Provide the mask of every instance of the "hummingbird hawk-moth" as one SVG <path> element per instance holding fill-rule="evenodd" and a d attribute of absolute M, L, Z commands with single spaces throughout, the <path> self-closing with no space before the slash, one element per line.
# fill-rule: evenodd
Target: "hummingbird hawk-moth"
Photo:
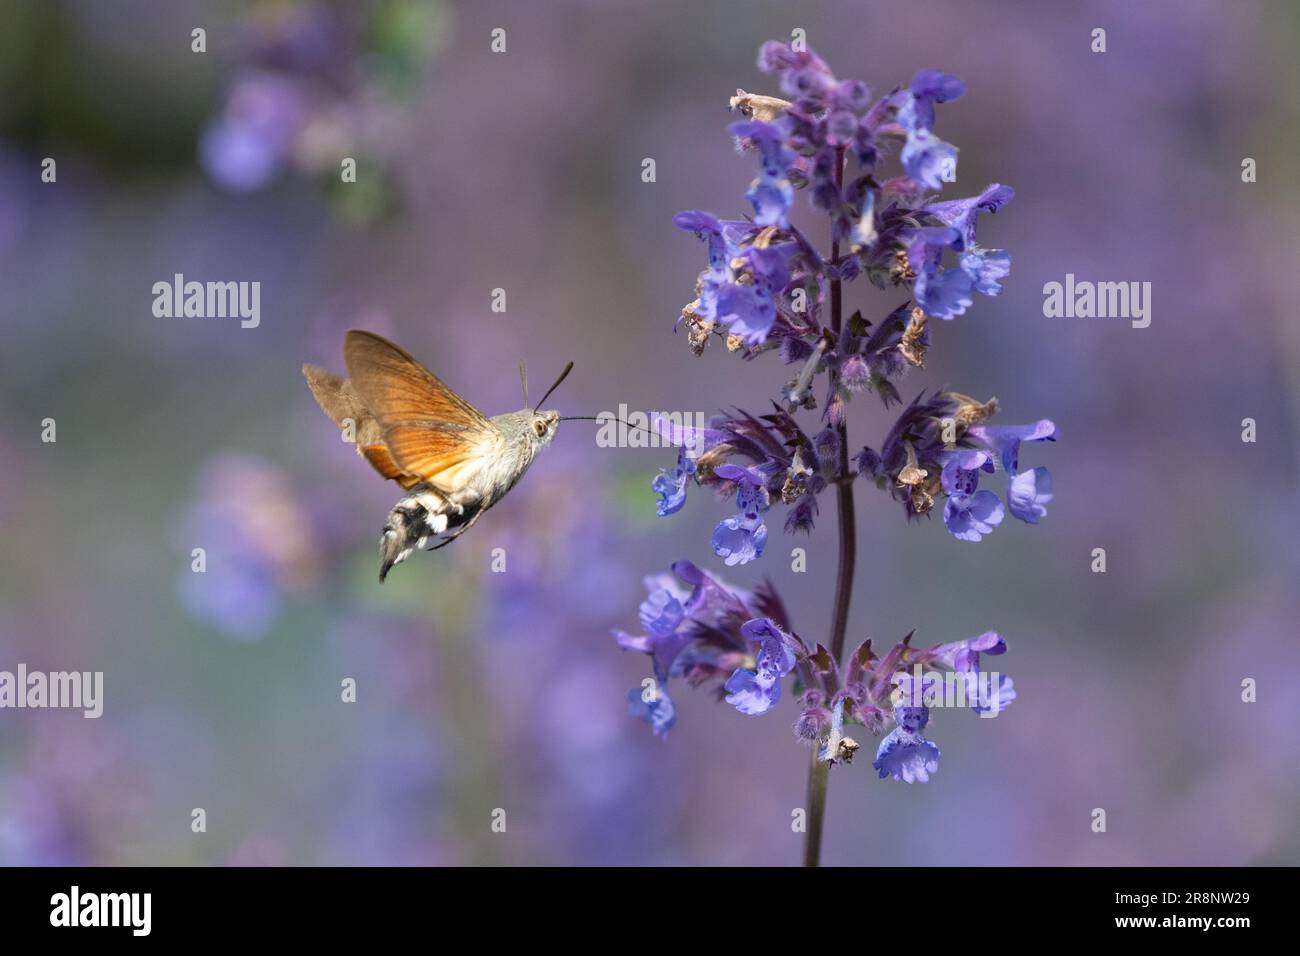
<path fill-rule="evenodd" d="M 357 452 L 383 477 L 398 482 L 407 493 L 391 509 L 380 539 L 380 581 L 415 550 L 433 550 L 448 545 L 475 524 L 482 515 L 511 490 L 531 464 L 538 451 L 552 442 L 562 418 L 558 412 L 537 410 L 573 368 L 571 361 L 535 408 L 528 408 L 527 382 L 524 376 L 524 409 L 487 418 L 401 348 L 376 334 L 352 329 L 345 337 L 344 356 L 348 377 L 344 378 L 307 363 L 302 371 L 320 408 L 342 429 L 353 429 Z"/>

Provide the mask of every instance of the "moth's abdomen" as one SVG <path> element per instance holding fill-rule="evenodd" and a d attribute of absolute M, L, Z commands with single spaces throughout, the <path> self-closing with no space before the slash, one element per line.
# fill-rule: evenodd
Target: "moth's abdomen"
<path fill-rule="evenodd" d="M 477 510 L 476 505 L 459 508 L 425 484 L 414 488 L 393 507 L 382 532 L 380 544 L 381 567 L 379 576 L 382 583 L 393 567 L 407 558 L 414 550 L 434 548 L 451 531 L 469 521 Z"/>

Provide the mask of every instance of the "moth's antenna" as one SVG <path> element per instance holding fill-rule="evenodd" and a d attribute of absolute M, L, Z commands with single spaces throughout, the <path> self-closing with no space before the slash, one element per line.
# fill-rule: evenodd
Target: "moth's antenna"
<path fill-rule="evenodd" d="M 521 359 L 519 367 L 523 394 L 523 407 L 527 407 L 529 403 L 528 388 L 528 384 L 525 364 Z"/>
<path fill-rule="evenodd" d="M 553 385 L 547 391 L 532 410 L 536 411 L 565 379 L 569 374 L 574 366 L 574 361 L 569 361 Z"/>

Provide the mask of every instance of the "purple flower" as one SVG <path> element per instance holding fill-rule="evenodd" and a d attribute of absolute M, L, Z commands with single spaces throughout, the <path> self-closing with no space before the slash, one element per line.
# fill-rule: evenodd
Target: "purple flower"
<path fill-rule="evenodd" d="M 973 303 L 974 284 L 971 275 L 962 268 L 947 268 L 942 270 L 927 271 L 919 273 L 914 288 L 916 299 L 928 316 L 948 320 L 964 313 Z"/>
<path fill-rule="evenodd" d="M 1004 520 L 1004 510 L 1000 499 L 992 492 L 981 490 L 969 496 L 948 497 L 944 510 L 944 522 L 951 534 L 961 540 L 978 542 Z"/>
<path fill-rule="evenodd" d="M 862 202 L 860 213 L 851 225 L 848 237 L 850 245 L 855 252 L 861 251 L 874 245 L 878 235 L 875 219 L 875 193 L 867 192 Z"/>
<path fill-rule="evenodd" d="M 958 672 L 978 671 L 981 652 L 994 656 L 1004 654 L 1007 648 L 1005 640 L 995 631 L 987 631 L 974 638 L 940 644 L 918 656 L 918 660 L 926 663 L 937 662 Z"/>
<path fill-rule="evenodd" d="M 758 147 L 760 158 L 760 174 L 746 195 L 755 209 L 755 224 L 759 226 L 777 226 L 784 229 L 789 227 L 788 212 L 793 200 L 793 188 L 788 178 L 788 171 L 795 154 L 784 146 L 782 130 L 777 124 L 754 120 L 733 123 L 727 131 L 739 139 L 755 143 Z"/>
<path fill-rule="evenodd" d="M 910 95 L 899 110 L 899 123 L 909 130 L 932 130 L 935 120 L 934 104 L 948 102 L 958 98 L 965 93 L 965 85 L 958 77 L 936 70 L 924 70 L 917 73 L 910 84 Z"/>
<path fill-rule="evenodd" d="M 730 464 L 717 466 L 715 473 L 718 477 L 738 482 L 736 501 L 737 514 L 720 522 L 712 534 L 713 551 L 729 566 L 748 563 L 762 555 L 767 537 L 767 530 L 761 515 L 770 507 L 764 477 L 753 469 Z"/>
<path fill-rule="evenodd" d="M 760 227 L 750 222 L 724 222 L 703 211 L 689 211 L 675 215 L 674 224 L 707 242 L 710 267 L 700 274 L 698 301 L 691 305 L 697 319 L 721 324 L 749 345 L 759 345 L 765 340 L 777 317 L 776 297 L 789 282 L 791 263 L 798 250 L 796 242 L 774 242 L 761 247 L 743 244 L 757 237 Z M 759 123 L 743 125 L 769 126 Z"/>
<path fill-rule="evenodd" d="M 932 215 L 944 225 L 958 229 L 959 238 L 952 247 L 959 252 L 975 245 L 976 221 L 980 212 L 994 213 L 1014 198 L 1014 190 L 1010 187 L 992 183 L 981 195 L 962 199 L 939 202 L 922 207 L 921 211 Z"/>
<path fill-rule="evenodd" d="M 1015 475 L 1018 471 L 1018 457 L 1020 444 L 1025 441 L 1056 441 L 1056 427 L 1052 421 L 1044 419 L 1030 425 L 1016 426 L 995 426 L 984 424 L 973 425 L 968 431 L 968 436 L 991 450 L 1000 460 L 1008 475 Z"/>
<path fill-rule="evenodd" d="M 998 281 L 1010 274 L 1011 257 L 1007 252 L 1000 250 L 970 250 L 960 256 L 961 270 L 969 277 L 972 289 L 984 295 L 993 296 L 1000 294 L 1001 287 Z"/>
<path fill-rule="evenodd" d="M 1008 508 L 1015 517 L 1027 523 L 1036 524 L 1047 512 L 1046 506 L 1053 499 L 1051 477 L 1047 468 L 1041 467 L 1014 475 L 1008 482 L 1007 499 Z"/>
<path fill-rule="evenodd" d="M 942 188 L 942 184 L 956 182 L 957 157 L 958 149 L 926 129 L 919 129 L 910 133 L 900 154 L 900 158 L 907 173 L 916 182 L 929 189 L 938 190 Z"/>
<path fill-rule="evenodd" d="M 926 707 L 903 706 L 895 709 L 896 728 L 882 739 L 872 765 L 878 772 L 881 779 L 892 776 L 896 780 L 911 783 L 928 781 L 930 774 L 937 772 L 940 755 L 939 748 L 923 736 L 921 732 L 928 722 L 929 715 Z"/>
<path fill-rule="evenodd" d="M 1002 521 L 1004 514 L 1001 502 L 991 491 L 976 491 L 981 470 L 992 471 L 993 467 L 988 454 L 978 450 L 961 450 L 948 456 L 941 473 L 942 488 L 949 496 L 944 508 L 944 521 L 949 531 L 960 540 L 978 541 Z"/>
<path fill-rule="evenodd" d="M 682 316 L 695 354 L 716 334 L 747 361 L 773 350 L 791 368 L 768 415 L 737 409 L 714 418 L 707 429 L 654 427 L 682 447 L 675 466 L 653 480 L 661 515 L 681 509 L 688 479 L 735 497 L 736 512 L 713 528 L 712 549 L 729 567 L 761 556 L 768 536 L 764 518 L 774 498 L 789 507 L 786 531 L 812 530 L 820 492 L 855 476 L 843 465 L 846 417 L 852 396 L 871 390 L 888 406 L 904 402 L 895 381 L 910 368 L 924 368 L 934 318 L 951 319 L 971 307 L 975 294 L 998 295 L 1012 257 L 976 244 L 978 215 L 999 210 L 1015 194 L 995 183 L 976 196 L 932 203 L 927 195 L 956 179 L 958 149 L 934 133 L 936 107 L 965 93 L 960 79 L 933 69 L 917 73 L 909 87 L 874 100 L 860 80 L 839 81 L 816 54 L 773 41 L 760 49 L 759 69 L 775 74 L 788 101 L 739 91 L 733 101 L 748 118 L 728 128 L 741 150 L 756 153 L 760 167 L 746 194 L 753 220 L 723 220 L 701 210 L 678 214 L 673 223 L 707 243 L 708 263 Z M 848 764 L 860 747 L 846 732 L 854 722 L 883 737 L 873 765 L 882 777 L 924 782 L 938 767 L 940 749 L 924 737 L 930 706 L 945 706 L 953 672 L 961 674 L 956 687 L 976 686 L 976 711 L 987 716 L 1016 698 L 1011 678 L 979 671 L 979 655 L 1006 649 L 995 633 L 918 652 L 907 637 L 878 659 L 867 640 L 845 660 L 820 645 L 811 651 L 790 627 L 780 601 L 767 589 L 743 596 L 682 561 L 676 576 L 648 580 L 640 636 L 617 634 L 620 645 L 652 655 L 655 679 L 628 696 L 633 712 L 661 733 L 673 722 L 668 679 L 715 683 L 718 695 L 747 716 L 769 713 L 780 700 L 782 678 L 795 672 L 801 698 L 794 736 L 816 747 L 818 760 Z M 1014 468 L 1019 441 L 1045 438 L 1036 431 L 987 429 L 998 403 L 945 392 L 919 395 L 904 408 L 877 452 L 866 447 L 853 458 L 859 473 L 902 503 L 909 519 L 931 514 L 942 495 L 946 527 L 957 538 L 978 541 L 1002 521 L 1008 504 L 1022 520 L 1037 521 L 1051 497 L 1045 469 L 1021 476 Z M 880 290 L 903 287 L 912 294 L 880 320 L 842 312 L 841 285 L 864 277 Z M 831 260 L 790 221 L 794 189 L 806 189 L 811 207 L 830 219 Z M 943 696 L 906 706 L 894 699 L 895 676 L 914 664 L 921 690 L 944 690 Z M 1009 460 L 1007 502 L 978 485 Z M 902 170 L 879 171 L 884 145 L 899 139 Z M 819 405 L 821 422 L 811 438 L 794 416 Z"/>
<path fill-rule="evenodd" d="M 687 482 L 694 472 L 695 464 L 687 455 L 687 449 L 683 446 L 679 451 L 676 467 L 670 470 L 662 470 L 652 482 L 652 490 L 661 497 L 656 510 L 659 516 L 667 516 L 680 510 L 687 498 Z"/>
<path fill-rule="evenodd" d="M 931 416 L 989 415 L 996 403 L 981 405 L 964 396 L 947 395 L 950 405 L 932 402 L 909 406 L 886 441 L 880 465 L 870 472 L 878 478 L 885 474 L 896 476 L 898 487 L 911 512 L 927 512 L 938 489 L 931 487 L 933 468 L 939 466 L 939 487 L 948 497 L 944 510 L 944 520 L 949 532 L 961 540 L 978 541 L 1000 524 L 1006 513 L 1001 502 L 994 493 L 978 488 L 981 473 L 995 473 L 995 461 L 1000 461 L 1008 476 L 1007 506 L 1018 519 L 1033 524 L 1046 514 L 1046 505 L 1052 500 L 1051 475 L 1044 467 L 1022 474 L 1017 473 L 1019 445 L 1023 441 L 1054 440 L 1055 426 L 1047 419 L 1030 426 L 993 426 L 981 423 L 968 426 L 961 435 L 962 443 L 974 446 L 951 451 L 939 444 L 932 416 L 927 424 L 921 415 L 924 410 Z M 859 465 L 866 472 L 869 461 Z"/>
<path fill-rule="evenodd" d="M 931 227 L 915 228 L 908 236 L 904 247 L 908 263 L 916 275 L 912 290 L 917 303 L 930 317 L 950 319 L 964 312 L 973 302 L 972 292 L 973 284 L 969 274 L 959 268 L 940 269 L 944 250 L 960 240 L 960 235 L 954 227 Z"/>
<path fill-rule="evenodd" d="M 913 291 L 917 302 L 929 316 L 947 320 L 964 313 L 973 301 L 973 292 L 995 296 L 1002 290 L 998 280 L 1009 275 L 1011 258 L 1004 250 L 984 250 L 966 244 L 961 231 L 951 226 L 930 226 L 914 229 L 907 238 L 905 248 L 909 264 L 916 273 Z M 949 248 L 966 250 L 960 253 L 957 267 L 941 268 L 944 251 Z"/>
<path fill-rule="evenodd" d="M 254 74 L 240 80 L 231 91 L 220 119 L 205 131 L 200 142 L 200 161 L 210 176 L 226 189 L 236 192 L 247 192 L 261 187 L 279 171 L 306 117 L 306 107 L 300 87 L 296 82 L 270 74 Z"/>
<path fill-rule="evenodd" d="M 810 50 L 796 51 L 788 44 L 777 41 L 767 41 L 760 48 L 757 65 L 761 71 L 778 74 L 782 91 L 792 97 L 819 98 L 835 89 L 838 85 L 834 76 L 825 62 Z"/>
<path fill-rule="evenodd" d="M 955 182 L 958 149 L 932 133 L 935 118 L 934 105 L 957 98 L 964 92 L 964 85 L 957 77 L 928 69 L 917 74 L 910 89 L 895 96 L 898 104 L 897 121 L 908 137 L 899 156 L 909 177 L 926 188 L 937 190 L 946 182 Z"/>
<path fill-rule="evenodd" d="M 956 497 L 973 495 L 978 485 L 980 470 L 990 472 L 994 470 L 989 455 L 984 451 L 968 449 L 947 453 L 941 472 L 941 485 L 948 495 Z"/>
<path fill-rule="evenodd" d="M 675 707 L 667 689 L 671 680 L 683 679 L 693 686 L 712 681 L 725 684 L 725 689 L 737 698 L 731 702 L 745 713 L 762 713 L 764 698 L 774 703 L 780 691 L 774 684 L 794 666 L 795 656 L 806 653 L 797 637 L 787 634 L 788 622 L 782 600 L 767 586 L 753 593 L 733 588 L 709 575 L 687 560 L 674 563 L 671 572 L 646 578 L 647 596 L 638 609 L 644 635 L 613 631 L 621 648 L 651 655 L 653 677 L 627 693 L 630 714 L 649 723 L 657 736 L 666 733 L 675 720 Z"/>
<path fill-rule="evenodd" d="M 694 472 L 694 463 L 699 457 L 727 440 L 727 434 L 720 429 L 707 427 L 702 428 L 686 425 L 680 420 L 681 416 L 676 416 L 654 411 L 650 412 L 650 428 L 671 446 L 679 446 L 685 451 Z"/>
<path fill-rule="evenodd" d="M 639 606 L 639 616 L 645 635 L 633 635 L 617 630 L 613 633 L 621 647 L 651 655 L 655 675 L 661 684 L 666 684 L 671 677 L 682 676 L 678 659 L 684 649 L 703 632 L 714 635 L 739 632 L 740 623 L 752 616 L 751 599 L 747 593 L 735 591 L 715 580 L 688 561 L 679 561 L 672 566 L 672 572 L 646 577 L 647 598 Z M 733 649 L 742 646 L 737 636 L 729 642 Z M 727 663 L 719 665 L 719 677 L 722 668 L 731 669 Z"/>
<path fill-rule="evenodd" d="M 972 709 L 981 716 L 995 716 L 1008 707 L 1017 697 L 1012 678 L 1004 674 L 996 674 L 997 680 L 995 687 L 991 678 L 996 675 L 982 673 L 976 676 L 977 692 L 970 696 L 973 700 Z"/>
<path fill-rule="evenodd" d="M 729 282 L 719 288 L 716 300 L 716 318 L 733 334 L 741 336 L 746 344 L 754 345 L 763 342 L 776 319 L 777 309 L 769 288 L 764 285 Z"/>
<path fill-rule="evenodd" d="M 649 686 L 630 689 L 627 693 L 630 715 L 650 724 L 654 736 L 665 737 L 676 721 L 675 705 L 665 689 L 656 684 Z"/>
<path fill-rule="evenodd" d="M 675 633 L 684 618 L 686 613 L 681 600 L 674 591 L 665 586 L 651 591 L 639 607 L 639 619 L 649 635 L 665 638 Z"/>
<path fill-rule="evenodd" d="M 841 366 L 840 377 L 841 383 L 852 393 L 862 392 L 869 387 L 871 380 L 871 371 L 867 359 L 860 355 L 855 354 L 848 357 Z"/>
<path fill-rule="evenodd" d="M 830 731 L 833 718 L 832 712 L 824 706 L 825 695 L 821 690 L 811 689 L 805 692 L 801 700 L 802 709 L 793 727 L 796 739 L 806 743 L 819 743 Z"/>
<path fill-rule="evenodd" d="M 1006 643 L 997 632 L 987 631 L 973 638 L 938 645 L 916 656 L 914 663 L 921 665 L 934 664 L 948 668 L 967 677 L 966 690 L 973 710 L 982 715 L 986 713 L 996 714 L 1005 709 L 1016 699 L 1014 684 L 1010 676 L 998 674 L 996 684 L 993 680 L 994 675 L 981 672 L 980 653 L 996 656 L 1004 654 L 1007 648 Z"/>
<path fill-rule="evenodd" d="M 768 618 L 750 620 L 742 628 L 742 634 L 749 640 L 760 644 L 754 670 L 738 668 L 723 686 L 728 693 L 726 701 L 742 713 L 749 715 L 761 715 L 773 707 L 780 697 L 780 679 L 795 667 L 797 644 Z"/>
<path fill-rule="evenodd" d="M 192 573 L 189 562 L 179 578 L 180 596 L 189 611 L 229 637 L 250 641 L 263 637 L 275 622 L 287 594 L 312 585 L 323 571 L 321 524 L 287 473 L 259 458 L 237 453 L 223 453 L 204 466 L 196 499 L 175 530 L 176 543 L 188 555 L 195 547 L 205 550 L 205 571 Z"/>

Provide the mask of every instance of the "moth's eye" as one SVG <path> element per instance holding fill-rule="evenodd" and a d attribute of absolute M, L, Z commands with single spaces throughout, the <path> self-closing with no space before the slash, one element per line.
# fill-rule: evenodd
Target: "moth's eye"
<path fill-rule="evenodd" d="M 538 437 L 542 437 L 546 434 L 547 428 L 545 421 L 540 419 L 534 420 L 534 429 Z"/>

